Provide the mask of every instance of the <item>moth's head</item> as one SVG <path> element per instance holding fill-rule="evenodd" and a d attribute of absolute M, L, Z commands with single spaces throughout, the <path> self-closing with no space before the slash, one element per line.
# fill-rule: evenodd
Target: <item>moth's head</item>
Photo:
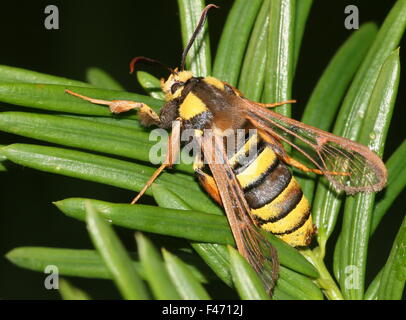
<path fill-rule="evenodd" d="M 184 71 L 178 71 L 176 68 L 171 74 L 165 82 L 164 79 L 161 79 L 161 86 L 164 93 L 167 101 L 174 99 L 180 96 L 185 85 L 187 81 L 191 79 L 193 75 L 191 71 L 182 70 Z"/>

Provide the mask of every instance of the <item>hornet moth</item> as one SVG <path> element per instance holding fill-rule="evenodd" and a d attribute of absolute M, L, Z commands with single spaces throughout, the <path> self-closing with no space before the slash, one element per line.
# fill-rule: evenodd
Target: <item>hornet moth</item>
<path fill-rule="evenodd" d="M 169 148 L 164 162 L 156 171 L 138 195 L 131 203 L 135 203 L 164 169 L 172 165 L 179 149 L 179 136 L 184 129 L 192 130 L 203 155 L 195 158 L 193 168 L 202 186 L 225 210 L 238 249 L 259 275 L 267 291 L 271 292 L 278 275 L 279 264 L 276 250 L 264 237 L 261 230 L 270 232 L 294 247 L 308 246 L 316 230 L 310 212 L 310 206 L 299 185 L 289 169 L 288 164 L 303 171 L 324 175 L 338 191 L 344 191 L 348 194 L 377 191 L 384 187 L 387 177 L 386 169 L 380 158 L 365 146 L 286 117 L 267 109 L 296 101 L 292 100 L 267 104 L 262 104 L 248 100 L 234 87 L 213 77 L 197 77 L 185 69 L 186 56 L 200 30 L 203 26 L 209 9 L 216 6 L 211 4 L 204 9 L 197 27 L 183 52 L 180 70 L 168 68 L 170 75 L 166 81 L 161 80 L 161 85 L 167 101 L 158 115 L 147 104 L 131 101 L 117 100 L 109 101 L 90 98 L 68 90 L 66 92 L 96 104 L 107 105 L 114 114 L 136 109 L 143 124 L 147 126 L 154 125 L 166 129 L 173 129 L 168 141 Z M 230 134 L 229 129 L 255 130 L 255 134 L 245 136 L 241 148 L 237 148 L 230 154 L 225 151 L 224 138 Z M 289 156 L 283 147 L 282 142 L 301 152 L 314 166 L 310 167 Z M 138 61 L 146 61 L 163 65 L 157 61 L 143 57 L 136 57 L 130 64 L 131 72 Z"/>

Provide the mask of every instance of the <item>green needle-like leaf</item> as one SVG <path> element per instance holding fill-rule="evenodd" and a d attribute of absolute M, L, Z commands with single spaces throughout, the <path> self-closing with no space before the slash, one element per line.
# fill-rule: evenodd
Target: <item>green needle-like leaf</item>
<path fill-rule="evenodd" d="M 140 131 L 122 128 L 104 123 L 52 115 L 40 114 L 21 112 L 2 112 L 0 115 L 0 130 L 6 132 L 67 146 L 97 151 L 144 161 L 149 161 L 149 153 L 151 148 L 156 142 L 149 140 L 149 133 Z"/>
<path fill-rule="evenodd" d="M 143 71 L 138 71 L 137 73 L 137 77 L 138 81 L 145 91 L 152 97 L 156 99 L 163 100 L 165 100 L 165 96 L 163 92 L 161 87 L 160 80 L 148 73 Z"/>
<path fill-rule="evenodd" d="M 107 73 L 103 70 L 99 68 L 94 68 L 94 67 L 88 69 L 86 75 L 87 81 L 93 86 L 99 88 L 114 90 L 124 91 L 124 88 L 114 79 Z"/>
<path fill-rule="evenodd" d="M 114 224 L 140 231 L 150 232 L 184 238 L 197 241 L 227 244 L 234 244 L 226 218 L 222 216 L 192 211 L 170 209 L 147 205 L 116 204 L 95 200 L 90 201 L 105 219 L 111 220 Z M 60 210 L 66 214 L 80 220 L 85 220 L 84 209 L 84 204 L 87 199 L 75 198 L 70 198 L 55 203 Z"/>
<path fill-rule="evenodd" d="M 268 52 L 266 68 L 265 84 L 262 101 L 268 103 L 281 102 L 291 99 L 294 61 L 294 37 L 295 25 L 294 21 L 295 17 L 295 1 L 291 0 L 272 0 L 270 10 L 270 25 L 268 43 Z M 291 113 L 289 104 L 274 109 L 278 112 L 286 116 L 290 117 Z"/>
<path fill-rule="evenodd" d="M 272 298 L 274 300 L 300 300 L 296 298 L 291 296 L 284 292 L 280 289 L 277 287 L 275 287 Z"/>
<path fill-rule="evenodd" d="M 147 162 L 155 158 L 156 164 L 160 163 L 162 155 L 159 150 L 166 152 L 166 144 L 167 135 L 152 136 L 149 132 L 142 130 L 135 130 L 127 127 L 134 122 L 134 120 L 126 119 L 129 123 L 121 125 L 117 125 L 113 119 L 101 121 L 99 116 L 91 121 L 85 118 L 19 112 L 0 112 L 0 130 L 3 131 L 27 137 L 71 147 L 75 147 L 134 159 Z M 181 170 L 187 172 L 193 172 L 192 166 L 184 161 L 189 159 L 182 153 L 180 160 L 184 162 L 174 166 L 177 170 Z"/>
<path fill-rule="evenodd" d="M 60 293 L 63 300 L 91 300 L 90 296 L 85 292 L 83 290 L 79 289 L 74 286 L 67 280 L 63 278 L 62 278 L 60 279 L 59 280 L 59 293 Z"/>
<path fill-rule="evenodd" d="M 163 249 L 163 254 L 166 266 L 170 276 L 178 291 L 182 299 L 187 300 L 210 300 L 210 296 L 208 295 L 206 291 L 189 270 L 184 262 L 174 255 Z"/>
<path fill-rule="evenodd" d="M 135 119 L 128 119 L 117 117 L 113 117 L 91 116 L 87 116 L 68 114 L 57 114 L 60 116 L 66 117 L 74 119 L 78 119 L 95 122 L 96 123 L 106 124 L 121 128 L 131 129 L 133 132 L 134 130 L 147 132 L 147 128 L 141 125 L 139 121 Z"/>
<path fill-rule="evenodd" d="M 397 197 L 404 189 L 406 185 L 406 141 L 403 142 L 387 161 L 386 165 L 388 172 L 388 180 L 386 188 L 382 191 L 384 194 L 375 204 L 372 219 L 371 231 L 371 235 L 374 233 L 379 224 L 381 220 L 388 211 L 390 207 L 393 202 Z"/>
<path fill-rule="evenodd" d="M 341 133 L 345 137 L 356 140 L 359 135 L 360 129 L 362 125 L 362 121 L 354 121 L 365 115 L 367 110 L 370 98 L 382 66 L 387 57 L 396 49 L 406 27 L 406 0 L 398 0 L 395 4 L 382 25 L 374 42 L 355 77 L 354 81 L 350 87 L 338 116 L 334 132 Z M 347 125 L 352 123 L 352 127 Z M 354 105 L 358 106 L 355 109 Z"/>
<path fill-rule="evenodd" d="M 174 236 L 191 240 L 214 243 L 235 245 L 226 217 L 189 210 L 177 210 L 145 205 L 116 204 L 95 200 L 90 201 L 98 211 L 107 219 L 118 225 L 136 230 Z M 268 238 L 278 251 L 280 262 L 287 267 L 298 272 L 305 274 L 311 277 L 317 277 L 318 275 L 313 266 L 301 255 L 293 248 L 270 234 Z M 85 215 L 84 206 L 85 199 L 77 198 L 70 198 L 55 203 L 60 210 L 66 214 L 80 220 L 84 220 Z"/>
<path fill-rule="evenodd" d="M 301 252 L 317 269 L 319 276 L 315 281 L 317 284 L 323 291 L 326 297 L 331 300 L 342 300 L 344 299 L 340 290 L 337 286 L 334 280 L 326 266 L 321 256 L 317 250 L 318 248 L 312 250 L 309 248 L 302 248 Z"/>
<path fill-rule="evenodd" d="M 406 216 L 401 225 L 398 233 L 392 247 L 389 258 L 381 272 L 382 273 L 378 290 L 377 295 L 378 300 L 401 300 L 406 280 Z"/>
<path fill-rule="evenodd" d="M 211 74 L 211 60 L 210 45 L 208 29 L 208 23 L 206 22 L 189 51 L 186 61 L 187 68 L 193 72 L 195 76 L 206 76 Z M 199 21 L 202 12 L 205 6 L 205 0 L 178 0 L 179 12 L 183 44 L 185 48 L 191 38 Z"/>
<path fill-rule="evenodd" d="M 193 248 L 220 279 L 228 285 L 232 287 L 232 282 L 228 257 L 227 250 L 225 245 L 210 243 L 205 243 L 191 242 L 190 244 Z M 160 207 L 172 209 L 185 210 L 189 210 L 192 208 L 175 194 L 164 187 L 156 185 L 152 189 L 154 198 Z"/>
<path fill-rule="evenodd" d="M 110 271 L 118 288 L 125 299 L 148 299 L 148 294 L 143 282 L 137 273 L 125 249 L 109 224 L 99 215 L 90 202 L 85 202 L 86 212 L 86 220 L 88 228 L 92 241 L 107 267 Z"/>
<path fill-rule="evenodd" d="M 304 111 L 301 121 L 306 124 L 328 131 L 333 123 L 338 109 L 348 86 L 359 66 L 363 60 L 377 33 L 377 29 L 374 24 L 369 23 L 364 25 L 350 36 L 338 50 L 323 73 L 313 91 Z M 315 175 L 311 175 L 311 178 L 307 177 L 303 178 L 299 176 L 297 178 L 305 194 L 310 202 L 312 201 L 315 182 Z M 323 233 L 329 234 L 332 231 L 327 229 L 333 224 L 328 221 L 321 221 L 320 218 L 326 218 L 322 215 L 324 212 L 323 207 L 317 207 L 317 211 L 313 210 L 313 215 L 316 224 L 319 230 L 323 229 Z M 294 152 L 294 156 L 298 157 L 298 152 Z"/>
<path fill-rule="evenodd" d="M 334 134 L 357 141 L 364 117 L 367 113 L 367 108 L 370 101 L 371 95 L 381 68 L 385 60 L 396 48 L 404 31 L 406 22 L 406 0 L 399 0 L 393 7 L 379 31 L 368 53 L 356 74 L 354 79 L 347 93 L 335 124 L 333 132 Z M 323 212 L 327 218 L 320 218 L 320 221 L 330 221 L 328 230 L 319 230 L 318 237 L 319 243 L 323 248 L 334 227 L 341 206 L 342 198 L 334 190 L 324 183 L 319 183 L 316 192 L 313 210 Z"/>
<path fill-rule="evenodd" d="M 223 281 L 230 286 L 232 286 L 232 282 L 230 268 L 229 255 L 225 245 L 204 243 L 196 243 L 192 242 L 191 245 L 202 258 Z M 284 272 L 277 283 L 277 288 L 287 292 L 290 290 L 293 297 L 308 299 L 322 296 L 320 290 L 314 285 L 310 279 L 293 271 L 289 271 L 289 269 L 283 268 Z M 178 209 L 183 210 L 190 210 L 190 207 L 185 204 L 182 200 L 170 191 L 161 186 L 155 185 L 153 189 L 154 198 L 161 207 Z M 300 269 L 299 265 L 310 266 L 302 262 L 303 257 L 297 254 L 297 251 L 286 245 L 280 241 L 273 239 L 275 245 L 278 249 L 278 254 L 282 264 L 287 264 Z M 317 277 L 317 273 L 309 268 L 305 268 L 307 272 L 311 273 L 313 277 Z M 302 287 L 309 288 L 302 293 Z M 273 299 L 279 296 L 274 294 Z M 288 280 L 281 278 L 288 278 Z"/>
<path fill-rule="evenodd" d="M 270 298 L 266 291 L 262 282 L 255 271 L 249 264 L 246 259 L 241 256 L 238 251 L 230 246 L 228 246 L 228 249 L 230 257 L 232 278 L 236 288 L 242 300 L 269 300 Z"/>
<path fill-rule="evenodd" d="M 263 0 L 252 0 L 248 1 L 244 0 L 236 0 L 233 5 L 231 10 L 227 18 L 218 47 L 213 69 L 213 75 L 217 78 L 227 82 L 233 86 L 236 86 L 239 78 L 242 61 L 253 25 L 256 20 L 257 14 Z"/>
<path fill-rule="evenodd" d="M 362 299 L 364 292 L 364 284 L 368 244 L 370 236 L 370 227 L 371 223 L 373 206 L 375 197 L 375 193 L 362 193 L 347 199 L 345 206 L 341 241 L 342 241 L 340 264 L 341 274 L 345 274 L 349 266 L 355 266 L 357 274 L 353 283 L 348 287 L 344 278 L 340 279 L 340 283 L 344 296 L 350 299 Z M 382 156 L 386 137 L 389 126 L 396 97 L 399 80 L 400 72 L 399 51 L 397 50 L 388 57 L 383 65 L 372 94 L 358 142 L 368 146 L 379 155 Z"/>
<path fill-rule="evenodd" d="M 312 279 L 308 277 L 291 270 L 285 267 L 281 266 L 279 276 L 277 283 L 277 287 L 281 289 L 284 292 L 296 299 L 307 300 L 323 300 L 323 294 L 321 290 L 316 286 Z"/>
<path fill-rule="evenodd" d="M 160 254 L 153 245 L 152 242 L 140 233 L 136 233 L 136 237 L 140 258 L 145 274 L 148 283 L 156 299 L 171 300 L 179 300 L 180 297 L 174 286 L 166 269 Z"/>
<path fill-rule="evenodd" d="M 140 191 L 156 169 L 150 167 L 115 159 L 72 150 L 35 145 L 21 144 L 15 144 L 1 148 L 0 153 L 6 156 L 9 160 L 21 165 L 33 168 L 37 170 L 59 174 L 96 182 L 110 185 L 134 191 Z M 200 188 L 197 183 L 179 174 L 175 175 L 168 173 L 163 173 L 156 181 L 157 184 L 162 183 L 189 204 L 192 208 L 206 211 L 212 213 L 221 212 L 219 208 L 211 201 L 205 193 L 199 192 Z M 146 194 L 151 196 L 151 190 L 147 189 Z M 197 192 L 190 192 L 192 190 Z"/>
<path fill-rule="evenodd" d="M 307 261 L 297 250 L 285 242 L 279 239 L 275 236 L 269 233 L 266 233 L 265 236 L 270 243 L 276 248 L 281 265 L 282 265 L 290 269 L 303 274 L 312 278 L 318 278 L 319 274 L 312 264 Z"/>
<path fill-rule="evenodd" d="M 112 279 L 112 277 L 110 272 L 104 264 L 97 252 L 93 250 L 79 250 L 60 248 L 30 247 L 20 247 L 12 250 L 6 254 L 6 258 L 15 265 L 35 271 L 43 272 L 47 265 L 57 265 L 60 275 L 67 276 L 78 276 L 88 278 Z"/>
<path fill-rule="evenodd" d="M 91 85 L 84 82 L 69 79 L 37 72 L 24 69 L 18 68 L 2 65 L 0 65 L 0 83 L 15 83 L 19 82 L 28 83 L 53 84 L 66 85 L 70 86 L 91 87 Z"/>
<path fill-rule="evenodd" d="M 308 16 L 314 0 L 300 0 L 296 1 L 295 18 L 295 26 L 294 37 L 295 41 L 294 50 L 294 69 L 295 71 L 298 62 L 300 49 L 305 28 Z"/>
<path fill-rule="evenodd" d="M 3 154 L 0 153 L 0 172 L 2 171 L 6 171 L 7 169 L 4 162 L 7 161 L 7 157 Z M 4 148 L 4 145 L 0 145 L 0 150 L 3 146 Z"/>
<path fill-rule="evenodd" d="M 382 269 L 376 276 L 369 286 L 365 293 L 364 298 L 366 300 L 377 300 L 378 291 L 380 286 L 380 283 L 382 275 Z"/>
<path fill-rule="evenodd" d="M 112 274 L 103 262 L 99 254 L 94 250 L 56 248 L 39 247 L 19 247 L 12 250 L 6 254 L 6 258 L 14 264 L 20 267 L 35 271 L 43 272 L 47 265 L 57 265 L 60 275 L 100 279 L 112 279 Z M 207 283 L 215 278 L 208 278 L 205 266 L 193 259 L 191 255 L 181 252 L 175 253 L 186 261 L 190 270 L 201 283 Z M 134 267 L 142 278 L 146 280 L 146 273 L 141 262 L 134 260 L 139 256 L 134 253 L 130 253 L 132 258 Z"/>
<path fill-rule="evenodd" d="M 246 97 L 254 101 L 259 101 L 261 97 L 264 85 L 266 61 L 267 57 L 268 46 L 267 46 L 269 30 L 269 13 L 271 0 L 264 0 L 262 4 L 256 20 L 255 25 L 251 34 L 245 55 L 238 87 L 244 95 Z"/>
<path fill-rule="evenodd" d="M 233 285 L 230 269 L 230 264 L 227 251 L 226 245 L 220 244 L 209 243 L 197 242 L 192 242 L 190 243 L 193 248 L 204 261 L 221 280 L 230 287 L 234 286 Z"/>
<path fill-rule="evenodd" d="M 89 278 L 108 279 L 112 279 L 112 276 L 109 270 L 103 262 L 99 254 L 94 250 L 82 250 L 59 248 L 35 247 L 19 247 L 12 250 L 5 255 L 7 259 L 14 264 L 20 267 L 35 271 L 43 272 L 47 265 L 57 265 L 60 275 L 67 276 L 73 276 Z"/>
<path fill-rule="evenodd" d="M 164 208 L 182 210 L 191 210 L 192 208 L 183 200 L 178 196 L 175 194 L 170 190 L 161 185 L 156 184 L 151 187 L 152 191 L 152 194 L 156 202 L 160 207 Z M 219 215 L 223 215 L 223 212 L 219 212 Z"/>
<path fill-rule="evenodd" d="M 68 85 L 40 84 L 14 83 L 0 84 L 0 101 L 21 106 L 51 111 L 98 116 L 111 116 L 111 113 L 107 107 L 94 104 L 73 96 L 65 92 L 66 89 L 94 98 L 108 100 L 130 100 L 145 103 L 157 111 L 162 105 L 162 101 L 154 99 L 150 97 L 121 91 L 102 89 L 80 87 L 76 87 Z M 121 117 L 136 117 L 128 114 Z"/>
<path fill-rule="evenodd" d="M 342 276 L 340 266 L 340 259 L 342 250 L 341 243 L 341 238 L 340 236 L 337 238 L 337 242 L 336 242 L 333 254 L 334 258 L 333 259 L 333 271 L 337 281 L 341 281 L 340 280 Z"/>

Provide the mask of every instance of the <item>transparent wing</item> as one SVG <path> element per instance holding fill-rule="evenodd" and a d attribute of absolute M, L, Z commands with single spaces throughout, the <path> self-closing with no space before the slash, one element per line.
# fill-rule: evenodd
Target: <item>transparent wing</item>
<path fill-rule="evenodd" d="M 385 166 L 380 158 L 367 147 L 352 141 L 304 124 L 298 121 L 285 117 L 265 108 L 244 99 L 244 106 L 246 114 L 246 118 L 252 122 L 257 128 L 265 131 L 274 137 L 289 144 L 294 148 L 299 151 L 318 169 L 322 172 L 338 191 L 344 190 L 347 194 L 353 194 L 359 192 L 366 192 L 379 191 L 385 186 L 387 178 L 387 174 Z"/>
<path fill-rule="evenodd" d="M 279 263 L 276 250 L 262 234 L 251 218 L 250 214 L 250 210 L 243 193 L 233 171 L 228 164 L 227 157 L 223 145 L 222 138 L 211 134 L 205 131 L 205 135 L 203 138 L 203 152 L 218 187 L 224 208 L 239 251 L 247 260 L 258 274 L 262 281 L 267 292 L 271 293 L 277 279 L 279 268 Z"/>

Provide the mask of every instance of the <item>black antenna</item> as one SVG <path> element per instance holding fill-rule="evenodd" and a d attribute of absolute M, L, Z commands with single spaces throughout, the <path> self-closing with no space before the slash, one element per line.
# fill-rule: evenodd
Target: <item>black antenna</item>
<path fill-rule="evenodd" d="M 173 74 L 174 72 L 174 70 L 164 64 L 159 61 L 145 57 L 141 56 L 140 56 L 133 58 L 130 63 L 130 74 L 132 74 L 134 70 L 135 64 L 136 64 L 140 61 L 143 61 L 159 65 L 164 68 L 168 70 Z"/>
<path fill-rule="evenodd" d="M 213 7 L 218 8 L 220 7 L 214 4 L 210 4 L 206 6 L 202 12 L 199 23 L 198 24 L 192 36 L 182 54 L 181 69 L 182 70 L 186 69 L 185 68 L 186 58 L 187 54 L 196 38 L 198 34 L 201 30 L 203 26 L 206 19 L 208 10 Z"/>

